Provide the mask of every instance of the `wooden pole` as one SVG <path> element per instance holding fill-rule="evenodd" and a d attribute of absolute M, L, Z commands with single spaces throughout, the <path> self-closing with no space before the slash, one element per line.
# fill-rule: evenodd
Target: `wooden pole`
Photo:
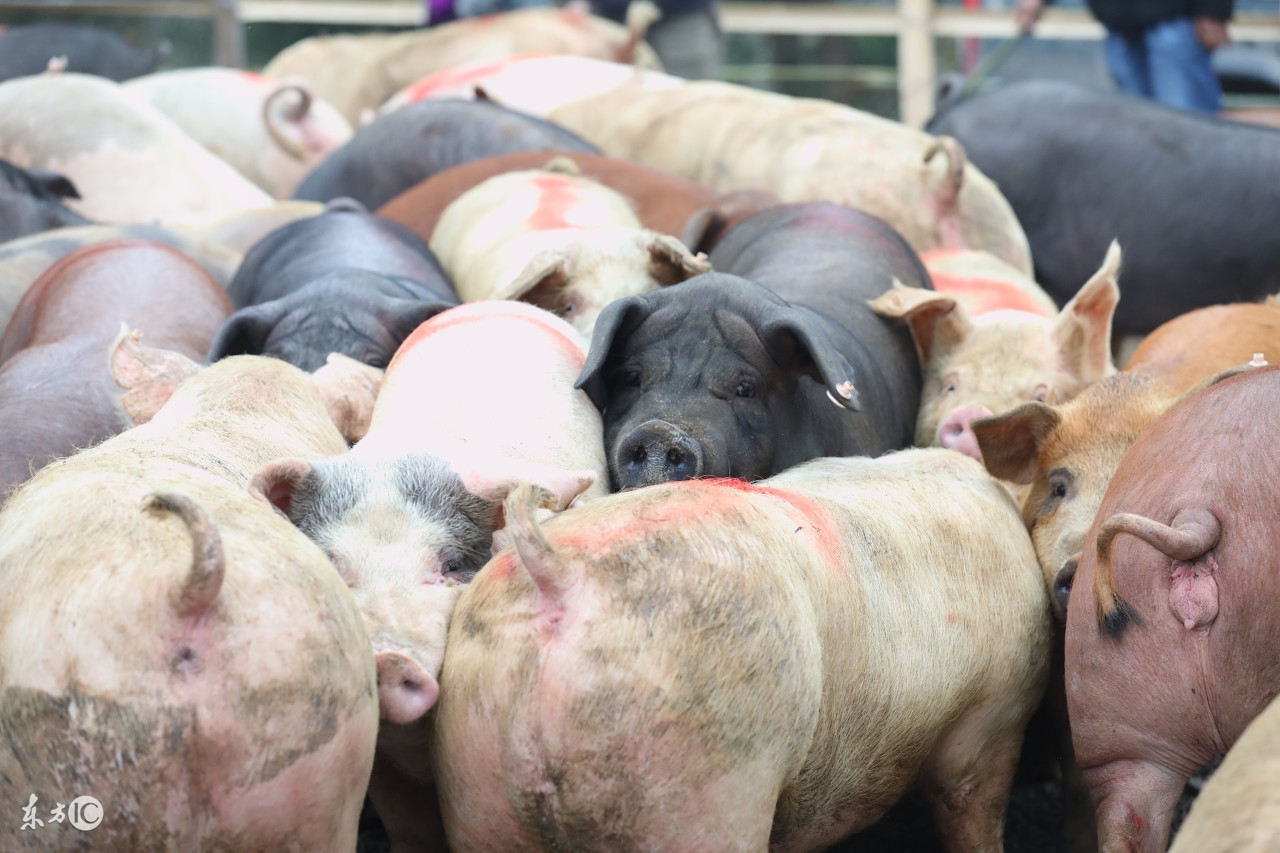
<path fill-rule="evenodd" d="M 243 69 L 246 61 L 246 53 L 244 33 L 239 17 L 238 0 L 214 0 L 212 13 L 213 23 L 214 65 Z"/>
<path fill-rule="evenodd" d="M 932 24 L 934 7 L 933 0 L 899 0 L 900 31 L 898 45 L 899 99 L 899 116 L 901 121 L 915 128 L 921 128 L 932 113 L 936 70 Z"/>

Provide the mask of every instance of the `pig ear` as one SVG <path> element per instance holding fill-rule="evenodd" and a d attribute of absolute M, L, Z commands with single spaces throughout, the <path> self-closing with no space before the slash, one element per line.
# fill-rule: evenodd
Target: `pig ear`
<path fill-rule="evenodd" d="M 652 309 L 648 300 L 641 296 L 632 296 L 610 302 L 601 312 L 594 326 L 586 361 L 574 387 L 585 391 L 597 408 L 603 411 L 608 401 L 608 388 L 606 368 L 615 345 L 621 346 L 632 332 L 648 317 Z"/>
<path fill-rule="evenodd" d="M 269 505 L 279 512 L 286 518 L 292 520 L 293 500 L 298 487 L 308 478 L 314 475 L 316 470 L 311 463 L 303 459 L 290 457 L 274 460 L 261 467 L 251 478 L 248 488 L 249 493 L 252 497 Z"/>
<path fill-rule="evenodd" d="M 966 313 L 953 297 L 930 290 L 905 286 L 895 279 L 892 288 L 869 302 L 870 307 L 882 316 L 905 319 L 910 329 L 921 364 L 926 364 L 953 348 L 969 334 L 973 326 Z"/>
<path fill-rule="evenodd" d="M 494 294 L 493 298 L 525 301 L 542 307 L 558 302 L 558 293 L 568 282 L 574 266 L 574 259 L 561 251 L 545 250 L 535 255 L 508 286 Z"/>
<path fill-rule="evenodd" d="M 486 470 L 477 466 L 476 470 L 459 472 L 466 490 L 483 499 L 500 503 L 521 483 L 532 483 L 554 496 L 554 503 L 548 507 L 558 512 L 566 509 L 594 484 L 597 478 L 596 472 L 589 470 L 572 471 L 545 464 L 512 460 L 503 462 L 498 470 Z"/>
<path fill-rule="evenodd" d="M 794 305 L 762 325 L 760 336 L 771 358 L 783 368 L 806 374 L 825 385 L 832 401 L 841 407 L 858 412 L 861 406 L 856 388 L 854 370 L 843 355 L 831 342 L 818 313 Z"/>
<path fill-rule="evenodd" d="M 408 337 L 420 325 L 438 314 L 456 306 L 456 304 L 442 301 L 425 301 L 406 299 L 392 299 L 386 309 L 379 315 L 387 329 L 395 338 L 402 340 Z"/>
<path fill-rule="evenodd" d="M 405 725 L 417 721 L 435 705 L 439 695 L 438 681 L 412 658 L 402 653 L 393 651 L 379 651 L 375 656 L 381 718 L 393 724 Z"/>
<path fill-rule="evenodd" d="M 244 308 L 231 315 L 220 328 L 212 343 L 206 361 L 211 364 L 227 356 L 247 354 L 262 354 L 268 337 L 284 314 L 284 307 L 274 302 L 269 302 Z"/>
<path fill-rule="evenodd" d="M 723 194 L 714 200 L 709 205 L 694 212 L 686 222 L 682 235 L 682 242 L 696 253 L 709 253 L 716 244 L 736 224 L 766 208 L 780 203 L 777 197 L 771 193 L 759 190 L 735 190 Z"/>
<path fill-rule="evenodd" d="M 127 417 L 136 425 L 148 422 L 184 381 L 200 371 L 202 367 L 181 353 L 142 345 L 139 341 L 141 334 L 136 331 L 130 332 L 123 326 L 111 348 L 110 363 L 111 374 L 116 383 L 127 391 L 121 396 L 121 404 Z"/>
<path fill-rule="evenodd" d="M 711 265 L 704 255 L 693 255 L 686 246 L 674 237 L 649 232 L 647 249 L 650 257 L 649 269 L 652 277 L 662 285 L 667 286 L 684 281 L 691 277 L 711 271 Z"/>
<path fill-rule="evenodd" d="M 367 433 L 377 395 L 380 390 L 385 371 L 362 363 L 339 353 L 332 353 L 328 357 L 325 365 L 311 374 L 312 380 L 318 391 L 332 420 L 349 444 L 357 443 Z"/>
<path fill-rule="evenodd" d="M 974 419 L 970 424 L 981 452 L 981 458 L 989 473 L 1000 479 L 1022 485 L 1030 484 L 1035 477 L 1039 453 L 1046 439 L 1062 420 L 1059 414 L 1053 407 L 1037 402 L 1028 402 L 998 416 Z"/>
<path fill-rule="evenodd" d="M 725 232 L 728 219 L 712 205 L 697 210 L 689 216 L 681 234 L 681 242 L 695 252 L 706 253 Z"/>
<path fill-rule="evenodd" d="M 59 198 L 82 199 L 77 188 L 69 178 L 59 173 L 40 169 L 26 169 L 27 173 L 40 188 Z"/>
<path fill-rule="evenodd" d="M 1119 244 L 1113 240 L 1100 268 L 1070 301 L 1063 307 L 1054 324 L 1053 333 L 1064 369 L 1087 384 L 1115 372 L 1111 357 L 1112 320 L 1119 299 L 1118 274 L 1122 258 Z"/>

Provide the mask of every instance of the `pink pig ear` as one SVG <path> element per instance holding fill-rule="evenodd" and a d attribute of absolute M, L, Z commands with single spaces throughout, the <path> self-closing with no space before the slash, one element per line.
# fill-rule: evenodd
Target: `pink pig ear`
<path fill-rule="evenodd" d="M 385 371 L 364 364 L 339 353 L 333 353 L 328 356 L 327 363 L 312 374 L 312 380 L 319 393 L 332 420 L 349 444 L 353 444 L 363 438 L 368 431 L 375 402 L 381 386 Z"/>
<path fill-rule="evenodd" d="M 299 485 L 314 473 L 311 463 L 299 458 L 281 458 L 268 463 L 258 470 L 251 479 L 248 489 L 251 496 L 271 506 L 286 517 L 290 518 L 293 497 Z"/>
<path fill-rule="evenodd" d="M 112 377 L 126 391 L 121 397 L 121 404 L 127 417 L 136 425 L 149 422 L 183 382 L 200 371 L 202 366 L 185 356 L 173 351 L 145 346 L 140 343 L 141 333 L 122 326 L 121 331 L 111 346 L 109 358 Z"/>
<path fill-rule="evenodd" d="M 438 681 L 412 658 L 402 653 L 393 651 L 381 651 L 375 655 L 381 718 L 391 723 L 403 725 L 415 722 L 428 712 L 435 704 L 439 695 Z"/>
<path fill-rule="evenodd" d="M 521 483 L 533 483 L 551 492 L 555 499 L 555 511 L 561 511 L 568 507 L 596 482 L 597 474 L 589 470 L 571 471 L 539 463 L 512 461 L 495 465 L 495 470 L 481 469 L 468 471 L 462 470 L 459 474 L 467 490 L 479 497 L 500 503 Z"/>

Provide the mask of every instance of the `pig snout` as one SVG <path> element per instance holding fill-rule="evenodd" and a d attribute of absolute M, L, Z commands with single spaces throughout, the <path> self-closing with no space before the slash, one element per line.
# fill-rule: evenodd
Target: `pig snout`
<path fill-rule="evenodd" d="M 1078 554 L 1065 561 L 1054 578 L 1052 592 L 1052 602 L 1055 613 L 1061 621 L 1065 622 L 1070 595 L 1079 562 Z"/>
<path fill-rule="evenodd" d="M 699 477 L 704 471 L 704 454 L 698 442 L 680 428 L 662 420 L 650 420 L 637 427 L 621 443 L 615 460 L 618 489 L 622 490 L 671 481 L 685 480 Z"/>
<path fill-rule="evenodd" d="M 395 724 L 409 724 L 421 718 L 434 706 L 439 694 L 438 682 L 411 657 L 400 652 L 384 651 L 376 653 L 376 667 L 381 718 Z"/>
<path fill-rule="evenodd" d="M 952 412 L 942 423 L 939 428 L 939 443 L 945 448 L 955 450 L 982 462 L 982 454 L 971 426 L 972 421 L 981 417 L 990 417 L 993 413 L 985 406 L 966 406 Z"/>

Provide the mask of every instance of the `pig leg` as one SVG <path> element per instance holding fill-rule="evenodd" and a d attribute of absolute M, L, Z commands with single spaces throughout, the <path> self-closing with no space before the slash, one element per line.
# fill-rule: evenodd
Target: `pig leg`
<path fill-rule="evenodd" d="M 1167 850 L 1173 814 L 1188 777 L 1143 760 L 1126 759 L 1114 761 L 1102 766 L 1084 770 L 1084 778 L 1091 791 L 1096 807 L 1099 848 L 1102 853 L 1154 853 Z"/>
<path fill-rule="evenodd" d="M 1022 746 L 1023 734 L 1029 711 L 1012 720 L 1007 706 L 988 706 L 972 710 L 958 721 L 941 739 L 925 766 L 922 778 L 926 792 L 932 801 L 938 826 L 950 853 L 974 853 L 978 851 L 1002 852 L 1005 813 Z"/>

